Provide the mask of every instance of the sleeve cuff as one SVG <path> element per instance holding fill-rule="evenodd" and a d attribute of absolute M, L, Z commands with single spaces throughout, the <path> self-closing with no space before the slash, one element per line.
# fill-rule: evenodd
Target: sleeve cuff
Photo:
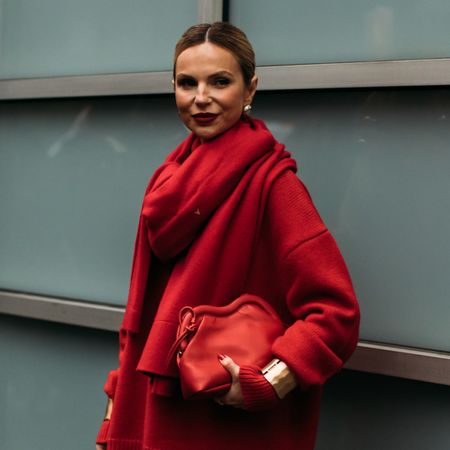
<path fill-rule="evenodd" d="M 270 409 L 278 405 L 279 399 L 273 387 L 262 374 L 258 366 L 248 365 L 240 368 L 239 376 L 245 409 L 252 411 L 257 411 Z"/>
<path fill-rule="evenodd" d="M 109 429 L 110 420 L 105 419 L 102 423 L 97 435 L 96 440 L 96 444 L 106 444 L 108 431 Z"/>

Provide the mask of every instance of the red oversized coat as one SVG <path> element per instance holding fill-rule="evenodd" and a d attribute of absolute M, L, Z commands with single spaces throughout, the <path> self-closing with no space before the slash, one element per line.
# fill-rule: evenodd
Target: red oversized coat
<path fill-rule="evenodd" d="M 120 329 L 120 368 L 110 373 L 105 385 L 105 393 L 115 401 L 111 421 L 104 421 L 97 437 L 97 442 L 106 442 L 109 450 L 310 450 L 314 448 L 319 413 L 321 390 L 325 381 L 339 370 L 355 349 L 359 328 L 359 309 L 348 271 L 335 241 L 321 219 L 304 185 L 292 171 L 286 171 L 274 181 L 270 191 L 245 291 L 257 295 L 271 303 L 284 321 L 291 324 L 284 335 L 276 340 L 272 348 L 273 355 L 284 361 L 296 375 L 299 386 L 284 398 L 274 410 L 259 412 L 249 412 L 219 405 L 211 400 L 185 401 L 180 396 L 166 397 L 154 394 L 150 377 L 136 371 L 160 299 L 174 261 L 163 261 L 153 257 L 143 314 L 145 326 L 137 333 Z M 201 267 L 205 277 L 220 277 L 220 273 L 210 273 L 209 267 Z"/>

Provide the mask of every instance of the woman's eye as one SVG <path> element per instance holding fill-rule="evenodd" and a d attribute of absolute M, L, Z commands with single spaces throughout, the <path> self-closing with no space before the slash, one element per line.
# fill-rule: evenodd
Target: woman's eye
<path fill-rule="evenodd" d="M 222 87 L 227 86 L 230 84 L 230 80 L 227 78 L 218 78 L 214 80 L 214 83 L 218 86 Z"/>
<path fill-rule="evenodd" d="M 185 88 L 194 87 L 196 84 L 195 80 L 190 78 L 182 78 L 177 80 L 177 85 Z"/>

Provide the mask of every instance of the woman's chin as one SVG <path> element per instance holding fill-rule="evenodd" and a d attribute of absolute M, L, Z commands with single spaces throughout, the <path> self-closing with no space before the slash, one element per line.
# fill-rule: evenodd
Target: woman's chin
<path fill-rule="evenodd" d="M 208 141 L 213 139 L 220 134 L 226 130 L 213 130 L 199 129 L 201 130 L 196 129 L 198 130 L 193 130 L 194 134 L 202 141 Z"/>
<path fill-rule="evenodd" d="M 232 125 L 224 127 L 225 126 L 219 127 L 196 127 L 193 129 L 191 129 L 198 138 L 202 141 L 208 141 L 213 139 L 217 137 L 222 134 L 233 126 L 235 124 L 232 124 Z"/>

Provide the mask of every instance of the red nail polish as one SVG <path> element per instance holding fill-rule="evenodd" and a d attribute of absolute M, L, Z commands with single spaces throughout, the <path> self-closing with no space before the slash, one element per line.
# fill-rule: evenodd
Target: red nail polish
<path fill-rule="evenodd" d="M 220 362 L 221 361 L 225 358 L 225 355 L 221 354 L 217 355 L 217 356 Z"/>

